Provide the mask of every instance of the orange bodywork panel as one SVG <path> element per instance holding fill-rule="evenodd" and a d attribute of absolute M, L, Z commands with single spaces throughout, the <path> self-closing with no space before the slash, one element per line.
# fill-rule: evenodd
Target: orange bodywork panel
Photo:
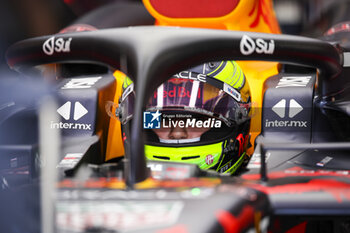
<path fill-rule="evenodd" d="M 120 121 L 116 118 L 110 118 L 109 126 L 109 130 L 107 140 L 107 144 L 105 160 L 107 161 L 111 159 L 116 158 L 123 156 L 124 156 L 124 147 L 122 137 L 121 125 Z M 115 71 L 113 74 L 116 80 L 116 86 L 114 98 L 113 102 L 117 104 L 122 94 L 122 85 L 126 76 L 125 74 L 119 71 Z"/>
<path fill-rule="evenodd" d="M 238 61 L 237 63 L 239 64 L 245 74 L 251 90 L 251 95 L 253 106 L 252 118 L 251 122 L 250 131 L 251 137 L 250 144 L 254 145 L 255 138 L 260 134 L 261 130 L 262 108 L 263 98 L 265 90 L 264 89 L 264 82 L 270 77 L 278 73 L 279 69 L 278 70 L 279 64 L 274 62 L 252 61 Z M 247 154 L 250 155 L 254 152 L 254 146 L 247 149 Z"/>

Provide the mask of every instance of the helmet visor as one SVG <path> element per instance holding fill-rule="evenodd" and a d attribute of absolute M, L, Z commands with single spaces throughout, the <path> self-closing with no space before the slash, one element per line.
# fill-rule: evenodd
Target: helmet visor
<path fill-rule="evenodd" d="M 227 84 L 209 76 L 202 76 L 198 79 L 179 78 L 175 76 L 159 86 L 156 91 L 152 94 L 147 106 L 147 111 L 155 111 L 179 113 L 190 113 L 204 115 L 205 117 L 214 118 L 221 120 L 229 127 L 233 126 L 247 119 L 250 106 L 241 102 L 241 97 L 239 92 Z M 120 107 L 122 113 L 120 117 L 122 123 L 124 124 L 132 117 L 135 97 L 132 84 L 126 88 L 121 99 Z"/>
<path fill-rule="evenodd" d="M 236 98 L 231 95 L 222 88 L 222 89 L 215 86 L 206 79 L 205 82 L 197 80 L 192 80 L 180 78 L 172 78 L 158 87 L 150 99 L 147 109 L 149 111 L 158 111 L 156 110 L 171 112 L 171 111 L 178 112 L 187 112 L 201 114 L 210 117 L 214 117 L 220 119 L 228 126 L 230 126 L 236 122 L 239 117 L 243 117 L 243 106 L 237 100 L 241 99 L 239 92 L 232 88 L 231 89 Z"/>

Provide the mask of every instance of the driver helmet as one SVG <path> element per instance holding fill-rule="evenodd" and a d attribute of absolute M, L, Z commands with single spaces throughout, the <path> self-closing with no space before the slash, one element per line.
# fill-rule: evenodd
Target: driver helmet
<path fill-rule="evenodd" d="M 221 173 L 228 173 L 233 174 L 237 172 L 247 157 L 245 152 L 249 143 L 249 135 L 251 104 L 250 90 L 243 71 L 235 61 L 223 61 L 206 63 L 174 75 L 158 87 L 149 100 L 144 115 L 144 129 L 146 136 L 145 155 L 148 160 L 157 161 L 166 161 L 197 164 L 201 169 L 211 169 Z M 132 117 L 135 95 L 132 81 L 128 77 L 123 83 L 123 93 L 116 114 L 123 124 L 127 124 Z"/>

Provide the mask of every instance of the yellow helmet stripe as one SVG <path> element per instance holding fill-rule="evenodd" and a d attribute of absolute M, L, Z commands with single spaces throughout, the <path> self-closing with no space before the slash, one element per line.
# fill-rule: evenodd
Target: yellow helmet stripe
<path fill-rule="evenodd" d="M 209 76 L 213 76 L 217 79 L 224 82 L 237 89 L 241 89 L 244 85 L 245 81 L 245 78 L 243 72 L 236 62 L 234 61 L 228 61 L 226 62 L 222 62 L 215 70 L 210 73 L 208 73 Z M 219 71 L 218 73 L 216 72 Z"/>

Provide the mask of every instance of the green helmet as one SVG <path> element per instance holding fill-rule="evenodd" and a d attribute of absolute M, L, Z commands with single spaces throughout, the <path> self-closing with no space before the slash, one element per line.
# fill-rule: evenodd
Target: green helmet
<path fill-rule="evenodd" d="M 223 173 L 235 173 L 244 161 L 246 148 L 249 140 L 249 134 L 250 118 L 249 114 L 251 106 L 250 91 L 243 72 L 235 61 L 223 61 L 207 63 L 176 74 L 158 87 L 151 97 L 144 113 L 144 128 L 146 135 L 145 155 L 148 160 L 159 161 L 167 161 L 196 164 L 202 169 L 211 169 Z M 133 85 L 130 79 L 126 79 L 123 87 L 124 91 L 120 103 L 122 114 L 118 114 L 122 123 L 126 124 L 132 117 L 134 97 Z"/>

